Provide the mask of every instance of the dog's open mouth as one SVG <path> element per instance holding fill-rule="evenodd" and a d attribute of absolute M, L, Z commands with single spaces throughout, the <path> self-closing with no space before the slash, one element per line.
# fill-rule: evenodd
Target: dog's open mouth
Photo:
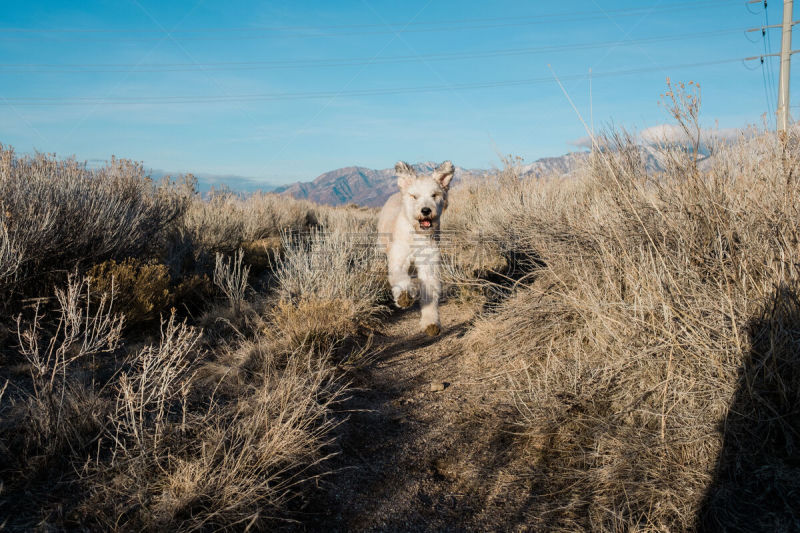
<path fill-rule="evenodd" d="M 433 221 L 432 219 L 428 217 L 424 217 L 424 218 L 419 219 L 419 225 L 421 229 L 426 230 L 431 229 L 433 226 Z"/>

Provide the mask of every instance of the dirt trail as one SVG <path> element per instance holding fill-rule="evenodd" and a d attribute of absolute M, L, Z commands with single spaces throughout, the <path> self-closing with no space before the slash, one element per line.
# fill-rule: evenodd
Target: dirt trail
<path fill-rule="evenodd" d="M 465 361 L 460 342 L 474 314 L 474 308 L 447 302 L 441 307 L 442 335 L 433 339 L 419 332 L 417 308 L 393 314 L 382 333 L 374 338 L 373 360 L 355 374 L 351 397 L 340 406 L 340 416 L 349 418 L 339 427 L 334 451 L 339 454 L 327 464 L 337 471 L 320 482 L 320 489 L 300 513 L 301 531 L 421 531 L 524 530 L 525 496 L 531 492 L 506 471 L 515 460 L 513 427 L 506 421 L 514 411 L 505 392 L 497 389 L 505 383 L 483 379 L 475 365 Z M 431 392 L 431 382 L 445 382 L 445 391 Z"/>

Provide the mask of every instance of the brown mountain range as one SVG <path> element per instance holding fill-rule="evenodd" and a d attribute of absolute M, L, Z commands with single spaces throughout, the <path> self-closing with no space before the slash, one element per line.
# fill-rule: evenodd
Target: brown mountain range
<path fill-rule="evenodd" d="M 310 182 L 298 182 L 275 190 L 275 192 L 292 196 L 299 199 L 307 199 L 318 203 L 336 206 L 353 203 L 357 205 L 375 207 L 382 205 L 390 195 L 397 191 L 394 168 L 376 170 L 363 167 L 353 166 L 342 168 L 325 173 Z M 560 174 L 569 173 L 586 160 L 587 152 L 574 152 L 558 157 L 543 158 L 521 167 L 523 177 L 535 177 L 555 173 Z M 454 179 L 454 183 L 471 178 L 478 178 L 492 175 L 495 170 L 467 169 L 457 166 Z M 412 166 L 419 172 L 429 172 L 436 167 L 436 163 L 424 162 Z"/>

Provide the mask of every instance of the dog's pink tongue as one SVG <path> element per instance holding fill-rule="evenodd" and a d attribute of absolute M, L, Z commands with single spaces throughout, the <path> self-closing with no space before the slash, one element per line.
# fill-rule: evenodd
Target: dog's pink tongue
<path fill-rule="evenodd" d="M 431 226 L 431 221 L 427 220 L 422 220 L 420 223 L 421 227 L 427 228 Z"/>

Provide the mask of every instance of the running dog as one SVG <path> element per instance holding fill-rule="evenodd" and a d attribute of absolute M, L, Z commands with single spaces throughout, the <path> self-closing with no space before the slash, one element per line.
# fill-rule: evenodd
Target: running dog
<path fill-rule="evenodd" d="M 379 214 L 378 227 L 380 242 L 385 246 L 388 260 L 388 278 L 391 285 L 394 302 L 400 308 L 409 308 L 417 295 L 409 272 L 412 264 L 416 270 L 419 283 L 419 295 L 421 307 L 421 326 L 427 335 L 436 337 L 441 331 L 438 310 L 438 305 L 441 292 L 439 236 L 440 218 L 447 206 L 447 197 L 449 185 L 454 174 L 454 166 L 449 160 L 438 166 L 430 175 L 418 175 L 411 166 L 404 162 L 399 162 L 394 166 L 400 191 L 389 198 Z"/>

